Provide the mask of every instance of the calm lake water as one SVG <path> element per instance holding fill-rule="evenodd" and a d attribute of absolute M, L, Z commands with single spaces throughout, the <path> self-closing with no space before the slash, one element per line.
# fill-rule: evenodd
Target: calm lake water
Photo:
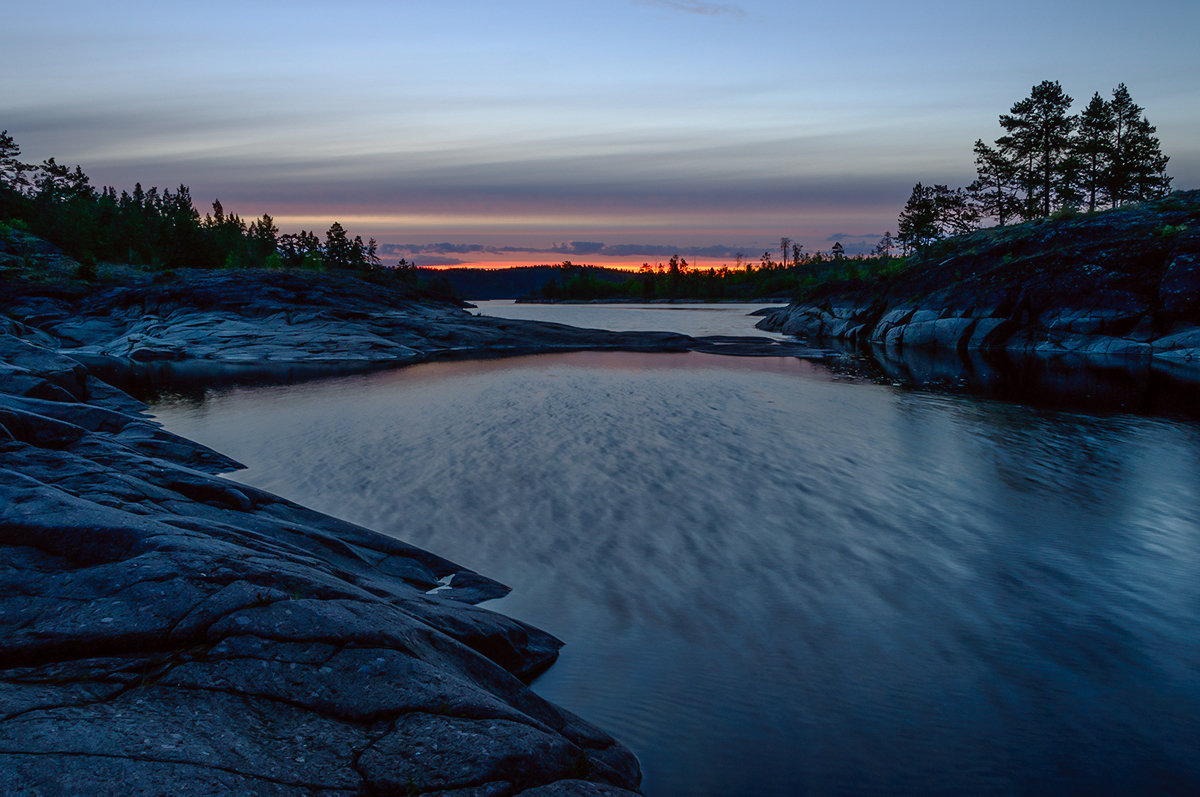
<path fill-rule="evenodd" d="M 749 317 L 749 313 L 763 308 L 784 306 L 778 303 L 773 305 L 734 303 L 669 304 L 665 303 L 635 304 L 558 304 L 518 303 L 508 300 L 475 301 L 478 309 L 473 311 L 484 315 L 521 320 L 549 321 L 587 328 L 597 328 L 618 331 L 672 331 L 694 336 L 737 335 L 753 335 L 788 341 L 789 336 L 755 329 L 754 324 L 759 318 Z"/>
<path fill-rule="evenodd" d="M 1054 410 L 966 395 L 928 393 L 835 374 L 801 360 L 684 354 L 576 353 L 417 365 L 403 370 L 281 387 L 235 388 L 154 406 L 167 428 L 213 446 L 251 466 L 233 477 L 425 547 L 509 584 L 514 592 L 489 606 L 550 631 L 566 641 L 559 661 L 535 683 L 536 691 L 607 729 L 639 754 L 649 795 L 844 793 L 1195 793 L 1200 782 L 1200 422 Z M 653 308 L 638 326 L 704 333 L 703 312 Z M 600 308 L 551 306 L 543 317 L 602 327 Z M 730 331 L 734 310 L 717 305 L 710 320 L 726 333 L 751 333 L 752 318 Z"/>

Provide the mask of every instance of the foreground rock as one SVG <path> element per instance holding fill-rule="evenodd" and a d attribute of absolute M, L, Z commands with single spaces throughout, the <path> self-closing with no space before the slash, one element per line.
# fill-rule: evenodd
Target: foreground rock
<path fill-rule="evenodd" d="M 297 794 L 616 795 L 637 788 L 641 775 L 634 755 L 598 729 L 535 696 L 524 683 L 553 662 L 561 643 L 546 633 L 474 606 L 508 588 L 427 552 L 213 475 L 240 467 L 222 455 L 165 432 L 143 416 L 144 406 L 97 378 L 98 368 L 118 376 L 148 367 L 205 381 L 237 374 L 260 376 L 393 366 L 434 358 L 585 349 L 813 355 L 806 347 L 758 338 L 695 339 L 672 333 L 619 333 L 480 317 L 394 279 L 288 272 L 198 271 L 131 278 L 106 287 L 34 276 L 0 279 L 0 705 L 0 792 L 31 794 Z"/>
<path fill-rule="evenodd" d="M 80 298 L 47 290 L 21 292 L 7 307 L 43 329 L 0 317 L 0 763 L 0 792 L 7 794 L 308 794 L 617 795 L 637 788 L 640 777 L 635 757 L 600 730 L 537 697 L 523 683 L 552 662 L 561 643 L 543 632 L 472 605 L 507 592 L 505 587 L 425 551 L 212 475 L 239 465 L 217 453 L 167 433 L 141 415 L 142 406 L 60 352 L 53 332 L 71 335 L 71 347 L 93 353 L 182 351 L 214 357 L 275 356 L 299 340 L 273 341 L 263 331 L 241 328 L 238 314 L 218 301 L 203 310 L 175 306 L 160 317 L 128 294 L 91 297 L 96 314 L 72 317 Z M 461 310 L 416 307 L 411 315 L 362 320 L 354 332 L 336 327 L 344 308 L 332 309 L 323 335 L 311 335 L 298 357 L 324 357 L 375 340 L 382 342 L 363 356 L 407 356 L 398 329 L 420 338 L 422 313 L 461 322 Z M 425 332 L 455 346 L 452 323 Z M 272 324 L 315 329 L 280 317 Z"/>
<path fill-rule="evenodd" d="M 1067 220 L 1046 220 L 1013 227 L 986 230 L 932 247 L 895 278 L 867 284 L 835 284 L 764 318 L 758 327 L 813 339 L 834 338 L 895 348 L 959 351 L 1003 350 L 1018 354 L 1137 357 L 1170 366 L 1200 367 L 1200 191 L 1181 192 L 1158 202 Z"/>

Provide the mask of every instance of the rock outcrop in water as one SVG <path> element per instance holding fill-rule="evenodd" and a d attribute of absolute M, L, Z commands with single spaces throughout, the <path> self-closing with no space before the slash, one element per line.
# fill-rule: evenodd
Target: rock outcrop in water
<path fill-rule="evenodd" d="M 589 331 L 568 327 L 472 316 L 452 303 L 430 301 L 402 282 L 374 283 L 354 276 L 298 272 L 194 270 L 147 278 L 88 294 L 63 290 L 58 284 L 10 286 L 6 312 L 53 335 L 70 354 L 94 360 L 104 357 L 137 361 L 195 361 L 230 364 L 285 363 L 319 365 L 405 364 L 460 353 L 510 353 L 576 348 L 613 348 L 687 350 L 692 342 L 686 336 L 664 333 L 652 336 Z"/>
<path fill-rule="evenodd" d="M 616 332 L 576 328 L 566 325 L 475 316 L 452 303 L 433 301 L 399 281 L 372 282 L 353 275 L 297 272 L 185 270 L 90 292 L 58 282 L 0 282 L 0 310 L 53 336 L 68 355 L 91 362 L 184 363 L 194 371 L 223 366 L 254 368 L 270 365 L 345 369 L 403 365 L 440 357 L 498 355 L 586 349 L 614 349 L 636 351 L 701 351 L 735 354 L 787 354 L 819 356 L 805 347 L 759 338 L 694 338 L 671 332 Z"/>
<path fill-rule="evenodd" d="M 186 358 L 211 362 L 408 362 L 452 351 L 490 352 L 542 348 L 692 348 L 684 336 L 622 336 L 471 317 L 450 305 L 431 305 L 393 291 L 319 275 L 196 274 L 87 296 L 55 284 L 5 284 L 0 333 L 0 791 L 6 794 L 295 794 L 618 795 L 637 788 L 640 768 L 632 754 L 600 730 L 532 694 L 524 682 L 552 662 L 561 643 L 546 633 L 472 605 L 507 588 L 428 552 L 213 475 L 239 466 L 220 454 L 166 432 L 145 417 L 140 403 L 105 383 L 65 350 L 93 358 Z"/>
<path fill-rule="evenodd" d="M 835 338 L 890 347 L 959 351 L 1004 350 L 1012 353 L 1050 355 L 1115 355 L 1152 358 L 1165 364 L 1200 364 L 1200 191 L 1189 191 L 1150 203 L 1072 219 L 1044 220 L 1011 227 L 988 229 L 932 246 L 892 280 L 831 285 L 762 319 L 758 327 L 814 339 Z"/>

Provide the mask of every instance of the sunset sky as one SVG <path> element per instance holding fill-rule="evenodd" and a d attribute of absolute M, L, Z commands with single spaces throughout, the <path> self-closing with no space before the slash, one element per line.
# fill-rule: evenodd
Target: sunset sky
<path fill-rule="evenodd" d="M 944 0 L 812 2 L 786 1 L 610 0 L 503 3 L 450 0 L 431 2 L 66 2 L 44 0 L 6 6 L 0 28 L 0 129 L 9 129 L 30 162 L 49 157 L 82 166 L 96 184 L 188 186 L 203 211 L 214 198 L 245 217 L 271 213 L 284 231 L 327 228 L 333 220 L 423 262 L 652 262 L 678 250 L 709 266 L 731 261 L 737 251 L 753 259 L 786 234 L 815 251 L 840 240 L 852 250 L 888 231 L 915 181 L 965 185 L 973 176 L 971 143 L 1001 134 L 996 117 L 1043 79 L 1057 79 L 1079 103 L 1124 81 L 1157 129 L 1177 188 L 1200 187 L 1200 1 L 1020 0 L 1001 4 Z"/>

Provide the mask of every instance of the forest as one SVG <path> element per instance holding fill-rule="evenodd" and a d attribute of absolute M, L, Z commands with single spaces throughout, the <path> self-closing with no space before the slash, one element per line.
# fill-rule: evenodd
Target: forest
<path fill-rule="evenodd" d="M 525 298 L 546 301 L 670 301 L 689 300 L 706 301 L 772 299 L 786 300 L 806 288 L 831 278 L 846 279 L 865 277 L 899 267 L 903 261 L 890 255 L 890 242 L 886 251 L 878 247 L 872 256 L 847 256 L 840 244 L 835 244 L 831 253 L 806 253 L 788 238 L 782 238 L 778 260 L 771 251 L 764 252 L 757 262 L 737 260 L 734 265 L 703 269 L 691 267 L 685 258 L 674 256 L 665 264 L 645 264 L 623 281 L 615 281 L 595 267 L 565 262 L 557 267 L 558 273 L 543 286 Z"/>
<path fill-rule="evenodd" d="M 1165 174 L 1169 158 L 1163 155 L 1155 130 L 1122 82 L 1107 100 L 1097 92 L 1078 114 L 1070 113 L 1074 102 L 1057 81 L 1046 80 L 1033 87 L 1029 96 L 1013 104 L 1008 113 L 998 116 L 1003 133 L 991 146 L 979 138 L 974 145 L 977 179 L 964 189 L 916 183 L 899 217 L 896 239 L 904 253 L 921 248 L 934 241 L 979 229 L 989 219 L 1000 226 L 1054 216 L 1067 217 L 1165 196 L 1170 190 L 1171 178 Z"/>
<path fill-rule="evenodd" d="M 22 163 L 20 146 L 6 130 L 0 133 L 0 224 L 28 232 L 54 244 L 82 264 L 83 276 L 94 274 L 97 261 L 117 262 L 154 268 L 198 267 L 335 268 L 368 271 L 381 266 L 374 239 L 364 243 L 360 236 L 350 237 L 341 224 L 335 221 L 322 237 L 306 229 L 294 234 L 282 234 L 269 214 L 248 222 L 236 214 L 226 213 L 219 199 L 212 203 L 212 211 L 201 217 L 186 185 L 174 191 L 153 187 L 145 191 L 139 182 L 130 193 L 109 187 L 95 188 L 80 166 L 68 167 L 50 158 L 37 165 Z"/>

